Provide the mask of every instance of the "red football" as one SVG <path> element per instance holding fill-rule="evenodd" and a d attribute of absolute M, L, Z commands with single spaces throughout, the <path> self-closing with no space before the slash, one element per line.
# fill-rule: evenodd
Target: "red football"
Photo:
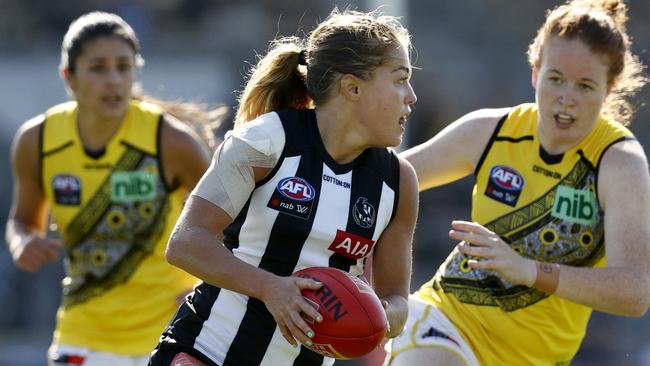
<path fill-rule="evenodd" d="M 316 308 L 323 318 L 322 322 L 318 323 L 311 319 L 306 319 L 315 334 L 310 349 L 324 356 L 341 359 L 348 359 L 360 357 L 372 351 L 384 338 L 387 328 L 387 320 L 383 306 L 371 287 L 363 280 L 339 269 L 324 267 L 309 267 L 296 272 L 294 276 L 311 278 L 324 284 L 319 290 L 312 290 L 304 289 L 302 295 Z"/>

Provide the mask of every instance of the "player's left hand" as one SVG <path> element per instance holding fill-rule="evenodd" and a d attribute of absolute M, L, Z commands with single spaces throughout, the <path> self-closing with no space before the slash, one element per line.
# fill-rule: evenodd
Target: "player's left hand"
<path fill-rule="evenodd" d="M 448 233 L 451 238 L 462 241 L 457 246 L 458 250 L 466 255 L 474 257 L 469 260 L 468 264 L 471 268 L 476 269 L 494 270 L 505 279 L 514 284 L 522 284 L 528 286 L 532 286 L 536 277 L 536 266 L 535 261 L 524 257 L 515 251 L 496 234 L 478 223 L 463 221 L 452 221 L 452 230 Z"/>

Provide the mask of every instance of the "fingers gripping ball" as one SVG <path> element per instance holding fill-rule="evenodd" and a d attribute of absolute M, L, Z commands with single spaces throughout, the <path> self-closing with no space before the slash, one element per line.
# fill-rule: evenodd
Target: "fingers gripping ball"
<path fill-rule="evenodd" d="M 311 319 L 305 318 L 315 334 L 312 340 L 313 345 L 309 348 L 313 351 L 328 357 L 343 359 L 348 359 L 360 357 L 370 352 L 379 345 L 386 333 L 387 321 L 385 312 L 379 299 L 371 288 L 365 281 L 346 272 L 334 268 L 324 267 L 309 267 L 296 272 L 294 276 L 310 278 L 323 283 L 322 287 L 317 290 L 304 289 L 302 295 L 316 308 L 323 318 L 322 322 L 318 323 Z"/>

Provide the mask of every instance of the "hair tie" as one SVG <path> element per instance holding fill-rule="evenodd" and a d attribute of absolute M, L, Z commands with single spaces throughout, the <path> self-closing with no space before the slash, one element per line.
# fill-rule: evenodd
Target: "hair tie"
<path fill-rule="evenodd" d="M 307 61 L 306 59 L 307 55 L 307 51 L 304 49 L 302 49 L 299 53 L 298 60 L 298 64 L 301 65 L 307 66 Z"/>

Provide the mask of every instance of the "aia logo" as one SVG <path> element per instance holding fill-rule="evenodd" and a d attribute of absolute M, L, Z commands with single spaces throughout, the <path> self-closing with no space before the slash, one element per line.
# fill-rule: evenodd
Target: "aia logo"
<path fill-rule="evenodd" d="M 277 186 L 277 190 L 284 196 L 290 199 L 298 201 L 310 201 L 314 199 L 315 195 L 315 191 L 313 187 L 304 179 L 299 177 L 290 177 L 282 179 Z"/>
<path fill-rule="evenodd" d="M 376 212 L 373 206 L 369 203 L 367 198 L 363 197 L 359 197 L 355 203 L 353 207 L 353 218 L 356 224 L 363 228 L 370 228 L 374 224 L 376 216 Z"/>
<path fill-rule="evenodd" d="M 330 245 L 328 249 L 337 253 L 343 256 L 354 260 L 358 260 L 367 256 L 372 251 L 375 242 L 367 238 L 341 230 L 337 230 L 336 236 L 334 240 Z"/>
<path fill-rule="evenodd" d="M 490 180 L 500 188 L 512 191 L 521 191 L 524 185 L 524 180 L 521 174 L 514 169 L 510 167 L 503 165 L 497 165 L 491 168 L 490 175 Z"/>

